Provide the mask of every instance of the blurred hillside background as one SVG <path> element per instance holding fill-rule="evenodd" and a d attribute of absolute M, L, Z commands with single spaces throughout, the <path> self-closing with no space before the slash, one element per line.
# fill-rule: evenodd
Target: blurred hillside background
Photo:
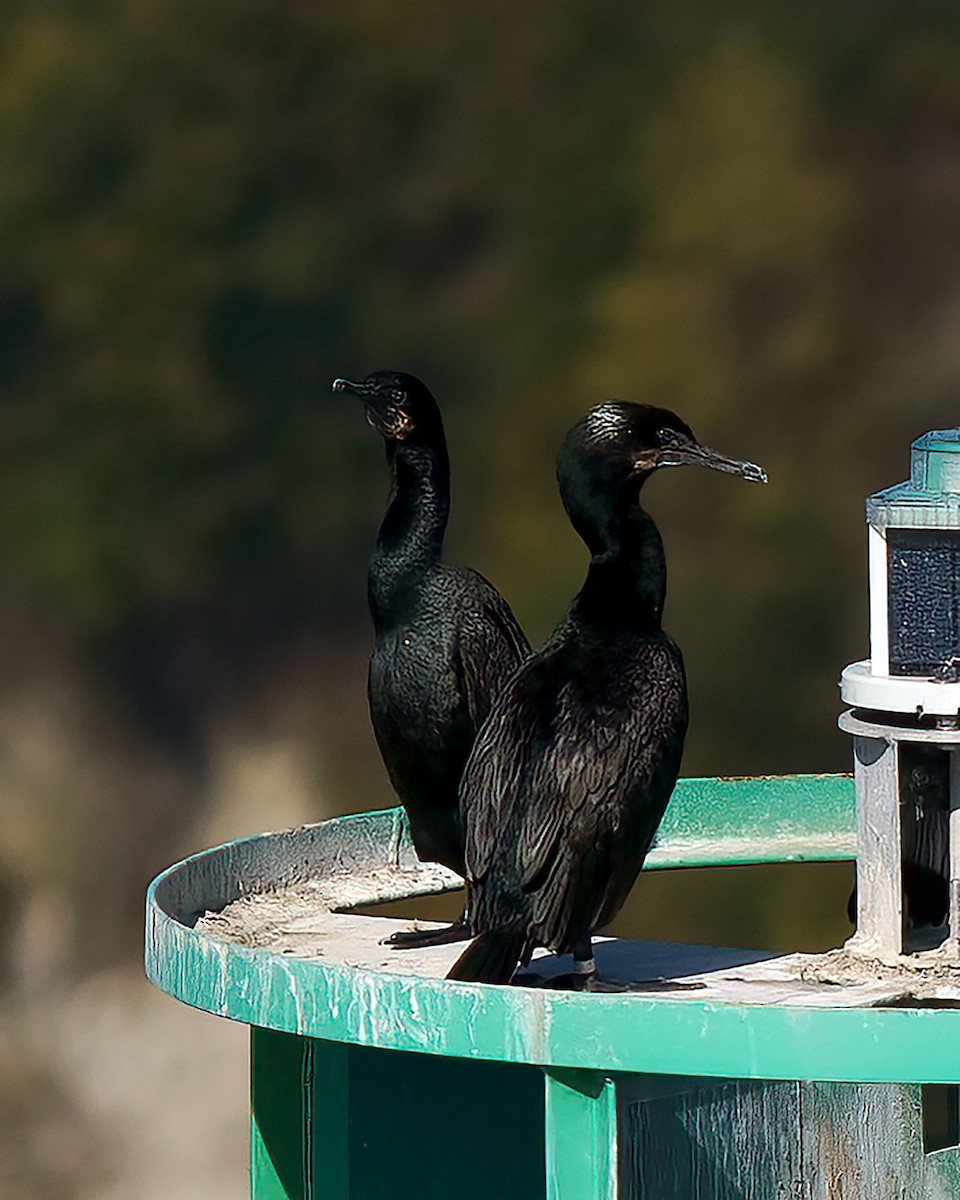
<path fill-rule="evenodd" d="M 367 724 L 365 564 L 387 493 L 382 449 L 355 400 L 329 395 L 330 379 L 390 366 L 422 374 L 444 406 L 455 477 L 448 555 L 491 576 L 539 642 L 577 589 L 587 559 L 556 498 L 552 459 L 563 431 L 592 403 L 614 395 L 674 406 L 709 444 L 765 465 L 770 486 L 750 489 L 706 472 L 667 473 L 644 494 L 664 533 L 671 572 L 666 623 L 686 653 L 693 709 L 684 774 L 847 770 L 850 749 L 836 729 L 838 669 L 867 652 L 864 496 L 906 477 L 910 439 L 960 420 L 960 10 L 947 4 L 625 4 L 265 0 L 5 0 L 0 39 L 0 1188 L 4 1200 L 227 1200 L 244 1195 L 245 1033 L 155 995 L 140 976 L 143 891 L 151 875 L 190 850 L 251 832 L 394 802 Z M 826 946 L 847 936 L 845 866 L 643 878 L 619 929 L 772 946 Z"/>

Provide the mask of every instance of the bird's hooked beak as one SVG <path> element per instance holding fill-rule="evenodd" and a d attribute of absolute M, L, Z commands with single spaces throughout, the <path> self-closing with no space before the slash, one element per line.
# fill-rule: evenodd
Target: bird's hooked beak
<path fill-rule="evenodd" d="M 332 383 L 332 392 L 347 392 L 362 397 L 381 397 L 399 402 L 403 399 L 403 393 L 400 389 L 383 384 L 379 384 L 371 381 L 353 381 L 342 378 L 337 378 Z"/>
<path fill-rule="evenodd" d="M 661 446 L 654 454 L 653 467 L 662 468 L 689 465 L 700 466 L 739 476 L 748 481 L 765 484 L 767 480 L 767 474 L 761 467 L 753 463 L 734 459 L 695 441 L 689 441 L 678 436 L 675 441 L 664 441 L 661 433 Z M 638 461 L 637 469 L 648 470 L 652 467 L 650 461 L 645 455 L 643 461 Z"/>
<path fill-rule="evenodd" d="M 412 429 L 411 417 L 403 411 L 404 391 L 389 384 L 367 380 L 355 381 L 338 378 L 332 382 L 332 391 L 337 392 L 349 392 L 372 402 L 364 403 L 368 424 L 388 440 L 402 441 L 409 437 Z"/>

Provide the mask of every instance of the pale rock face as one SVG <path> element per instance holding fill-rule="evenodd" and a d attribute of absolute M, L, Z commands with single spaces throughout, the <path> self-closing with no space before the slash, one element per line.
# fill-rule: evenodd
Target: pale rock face
<path fill-rule="evenodd" d="M 88 1200 L 166 1200 L 232 1200 L 245 1194 L 248 1110 L 247 1029 L 179 1005 L 154 989 L 133 965 L 97 974 L 69 993 L 31 1007 L 20 1023 L 21 1046 L 27 1046 L 33 1074 L 42 1074 L 59 1102 L 44 1106 L 30 1127 L 27 1143 L 4 1155 L 0 1168 L 0 1193 L 7 1197 L 46 1197 L 48 1192 L 33 1190 L 54 1162 L 59 1176 L 48 1195 Z M 18 1191 L 18 1181 L 31 1190 Z"/>

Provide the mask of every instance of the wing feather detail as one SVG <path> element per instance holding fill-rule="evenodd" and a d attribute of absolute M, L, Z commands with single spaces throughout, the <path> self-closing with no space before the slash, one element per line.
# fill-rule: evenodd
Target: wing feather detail
<path fill-rule="evenodd" d="M 510 607 L 496 589 L 480 574 L 463 571 L 473 577 L 474 591 L 482 594 L 481 605 L 465 615 L 458 632 L 456 656 L 461 687 L 473 727 L 479 730 L 489 713 L 493 703 L 517 668 L 531 653 L 530 645 Z"/>
<path fill-rule="evenodd" d="M 484 920 L 485 892 L 495 892 L 500 918 L 509 910 L 542 945 L 564 945 L 568 929 L 594 928 L 605 913 L 620 906 L 642 863 L 661 818 L 678 773 L 687 718 L 682 659 L 673 643 L 665 638 L 649 642 L 632 662 L 630 695 L 618 693 L 615 677 L 605 699 L 603 683 L 580 671 L 551 692 L 551 655 L 542 653 L 517 672 L 495 704 L 479 736 L 462 778 L 461 801 L 466 830 L 466 860 L 480 921 Z"/>

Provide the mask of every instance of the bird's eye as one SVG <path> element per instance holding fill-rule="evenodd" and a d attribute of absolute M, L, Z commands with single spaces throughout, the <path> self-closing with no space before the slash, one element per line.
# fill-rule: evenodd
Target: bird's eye
<path fill-rule="evenodd" d="M 665 447 L 674 446 L 682 444 L 686 441 L 685 437 L 677 431 L 668 427 L 663 427 L 657 431 L 656 435 L 661 447 Z"/>

